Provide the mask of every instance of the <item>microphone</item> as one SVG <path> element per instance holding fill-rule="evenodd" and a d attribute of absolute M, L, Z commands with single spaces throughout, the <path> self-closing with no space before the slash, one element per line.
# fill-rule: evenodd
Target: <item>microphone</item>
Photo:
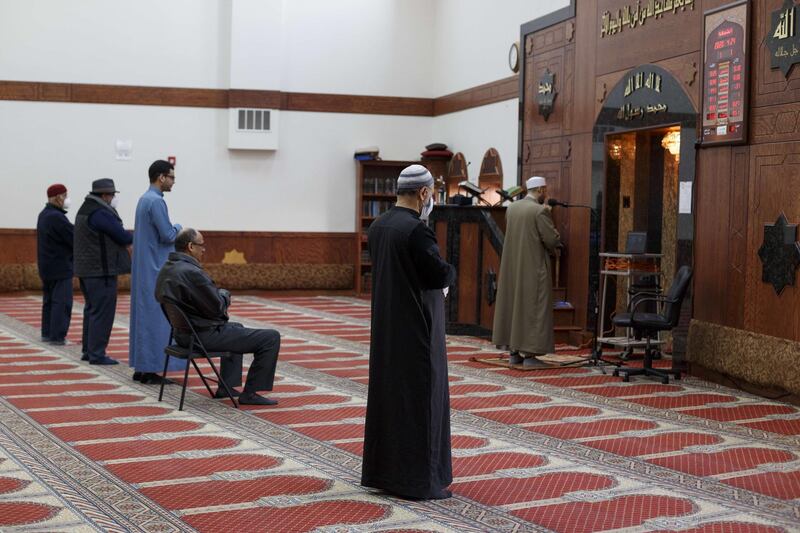
<path fill-rule="evenodd" d="M 548 198 L 547 200 L 547 204 L 552 207 L 559 206 L 567 207 L 571 207 L 568 203 L 559 201 L 556 199 L 552 198 Z"/>

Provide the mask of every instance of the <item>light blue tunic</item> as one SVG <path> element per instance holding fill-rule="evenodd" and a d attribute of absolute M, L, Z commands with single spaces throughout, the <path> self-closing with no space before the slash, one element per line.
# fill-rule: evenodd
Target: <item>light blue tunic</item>
<path fill-rule="evenodd" d="M 163 194 L 158 188 L 152 186 L 140 198 L 136 207 L 131 285 L 131 297 L 129 343 L 129 365 L 139 372 L 151 372 L 162 373 L 164 364 L 164 349 L 169 340 L 169 325 L 155 297 L 155 285 L 159 270 L 167 259 L 169 253 L 174 250 L 174 242 L 181 225 L 171 224 Z M 184 363 L 173 358 L 170 362 L 170 370 L 184 369 Z"/>

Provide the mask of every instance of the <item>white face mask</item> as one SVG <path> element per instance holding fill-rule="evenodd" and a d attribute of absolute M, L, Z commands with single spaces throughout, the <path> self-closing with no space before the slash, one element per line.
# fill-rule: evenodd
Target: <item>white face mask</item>
<path fill-rule="evenodd" d="M 421 220 L 427 221 L 434 207 L 433 196 L 430 196 L 428 202 L 422 206 L 422 210 L 420 216 Z"/>
<path fill-rule="evenodd" d="M 118 197 L 114 196 L 111 201 L 110 204 L 111 207 L 115 209 L 117 208 L 119 204 L 119 201 Z"/>
<path fill-rule="evenodd" d="M 71 199 L 68 197 L 64 200 L 62 208 L 65 210 L 68 210 L 71 205 Z"/>

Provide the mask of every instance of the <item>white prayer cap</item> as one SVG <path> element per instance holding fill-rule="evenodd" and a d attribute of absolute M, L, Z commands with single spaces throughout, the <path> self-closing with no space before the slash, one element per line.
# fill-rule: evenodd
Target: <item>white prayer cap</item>
<path fill-rule="evenodd" d="M 416 190 L 424 186 L 428 187 L 432 187 L 434 183 L 434 178 L 427 168 L 418 164 L 407 166 L 400 174 L 397 181 L 397 191 L 410 190 Z"/>
<path fill-rule="evenodd" d="M 530 178 L 526 182 L 526 186 L 527 190 L 531 190 L 540 187 L 546 186 L 546 181 L 544 177 L 535 176 Z"/>

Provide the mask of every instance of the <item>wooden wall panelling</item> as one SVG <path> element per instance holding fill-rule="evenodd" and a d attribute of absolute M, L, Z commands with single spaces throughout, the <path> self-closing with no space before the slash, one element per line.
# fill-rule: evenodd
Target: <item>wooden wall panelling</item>
<path fill-rule="evenodd" d="M 561 104 L 563 115 L 562 134 L 568 135 L 573 132 L 574 108 L 576 57 L 576 48 L 573 44 L 564 48 L 565 53 L 564 60 L 564 73 L 562 81 L 562 85 L 563 93 L 561 94 L 562 100 Z"/>
<path fill-rule="evenodd" d="M 4 264 L 13 263 L 33 263 L 37 262 L 37 250 L 36 229 L 0 229 L 0 263 Z"/>
<path fill-rule="evenodd" d="M 443 259 L 448 260 L 447 253 L 447 224 L 444 222 L 435 222 L 435 232 L 440 253 Z"/>
<path fill-rule="evenodd" d="M 460 227 L 459 260 L 459 270 L 460 274 L 458 281 L 458 305 L 457 322 L 462 323 L 478 323 L 477 305 L 479 276 L 478 268 L 479 255 L 475 252 L 479 245 L 480 231 L 477 223 L 462 223 Z"/>
<path fill-rule="evenodd" d="M 218 231 L 201 231 L 207 241 L 205 261 L 211 263 L 222 262 L 226 252 L 234 249 L 244 254 L 247 263 L 268 263 L 289 264 L 296 263 L 319 264 L 355 264 L 356 244 L 356 233 L 242 232 Z"/>
<path fill-rule="evenodd" d="M 207 242 L 205 261 L 211 263 L 222 262 L 226 252 L 233 250 L 244 253 L 246 261 L 250 263 L 302 263 L 325 264 L 354 264 L 356 252 L 354 248 L 355 233 L 247 232 L 201 230 Z M 0 229 L 0 263 L 33 263 L 37 262 L 36 251 L 36 229 Z"/>
<path fill-rule="evenodd" d="M 515 75 L 465 90 L 439 97 L 433 100 L 433 116 L 436 116 L 503 101 L 519 97 L 519 76 Z"/>
<path fill-rule="evenodd" d="M 699 1 L 695 1 L 694 9 L 667 13 L 658 18 L 646 19 L 645 24 L 632 28 L 627 26 L 619 33 L 602 37 L 599 30 L 596 35 L 596 73 L 600 75 L 630 69 L 643 63 L 655 63 L 661 60 L 682 55 L 700 50 L 702 43 L 703 8 Z M 607 11 L 615 14 L 619 10 L 631 5 L 636 9 L 637 3 L 630 0 L 598 0 L 596 13 L 593 17 L 595 25 L 600 28 L 602 14 Z M 583 15 L 582 5 L 577 12 L 580 19 Z M 640 2 L 641 7 L 646 7 L 647 2 Z"/>
<path fill-rule="evenodd" d="M 433 100 L 428 98 L 415 98 L 384 96 L 345 95 L 331 94 L 300 93 L 283 93 L 284 102 L 281 109 L 291 111 L 351 113 L 423 116 L 433 116 Z"/>
<path fill-rule="evenodd" d="M 681 86 L 688 96 L 696 110 L 701 111 L 702 73 L 702 55 L 700 51 L 695 51 L 679 56 L 660 61 L 655 64 L 670 72 L 681 84 Z"/>
<path fill-rule="evenodd" d="M 228 91 L 228 107 L 234 108 L 245 107 L 259 108 L 280 109 L 284 109 L 283 102 L 283 94 L 279 91 L 255 90 L 232 89 Z"/>
<path fill-rule="evenodd" d="M 725 278 L 718 273 L 719 265 L 727 263 L 729 243 L 727 236 L 727 228 L 730 216 L 730 181 L 731 147 L 716 147 L 702 150 L 698 152 L 696 173 L 702 177 L 696 181 L 694 193 L 696 197 L 695 228 L 695 258 L 693 287 L 694 307 L 694 316 L 700 320 L 727 325 L 726 313 L 727 303 Z"/>
<path fill-rule="evenodd" d="M 597 0 L 582 0 L 580 7 L 580 16 L 576 17 L 575 58 L 574 93 L 573 104 L 570 111 L 572 115 L 572 130 L 576 133 L 588 133 L 592 131 L 598 112 L 594 104 L 597 99 L 597 92 L 595 86 L 597 53 L 596 44 L 599 28 L 597 21 Z"/>
<path fill-rule="evenodd" d="M 527 140 L 525 143 L 525 151 L 523 155 L 523 164 L 533 165 L 550 162 L 557 162 L 569 159 L 571 150 L 571 139 L 567 136 L 535 140 Z"/>
<path fill-rule="evenodd" d="M 800 139 L 800 107 L 795 103 L 751 108 L 750 125 L 750 131 L 751 143 L 756 144 L 771 142 L 779 142 L 792 141 Z"/>
<path fill-rule="evenodd" d="M 748 231 L 744 328 L 758 333 L 800 341 L 800 285 L 791 286 L 785 287 L 781 295 L 776 295 L 772 285 L 762 282 L 762 272 L 761 263 L 756 254 L 763 241 L 763 224 L 773 224 L 782 211 L 792 225 L 800 222 L 800 142 L 756 145 L 750 147 L 749 197 Z"/>
<path fill-rule="evenodd" d="M 568 231 L 565 237 L 567 247 L 561 261 L 567 263 L 566 279 L 567 299 L 575 308 L 576 325 L 587 327 L 586 321 L 588 296 L 589 256 L 589 237 L 591 217 L 588 209 L 574 208 L 567 210 L 568 221 Z M 570 167 L 569 198 L 572 203 L 591 205 L 592 147 L 592 133 L 585 133 L 572 136 L 572 163 Z"/>
<path fill-rule="evenodd" d="M 127 104 L 134 105 L 148 105 L 188 107 L 228 108 L 228 96 L 226 90 L 161 87 L 119 86 L 105 85 L 80 84 L 72 84 L 71 101 L 77 103 Z"/>
<path fill-rule="evenodd" d="M 693 52 L 653 63 L 668 71 L 679 81 L 695 108 L 699 110 L 702 86 L 702 57 L 700 52 Z M 614 88 L 631 70 L 626 69 L 600 75 L 595 79 L 594 118 L 596 119 L 602 108 L 606 97 Z"/>
<path fill-rule="evenodd" d="M 800 68 L 796 64 L 789 73 L 789 78 L 785 77 L 780 69 L 772 70 L 770 66 L 770 51 L 764 37 L 768 34 L 772 11 L 780 9 L 784 2 L 783 0 L 757 0 L 752 4 L 751 13 L 753 19 L 751 30 L 751 66 L 751 95 L 750 104 L 751 108 L 780 104 L 790 104 L 800 101 Z"/>
<path fill-rule="evenodd" d="M 524 106 L 525 118 L 526 139 L 537 139 L 557 137 L 563 135 L 565 130 L 565 117 L 571 95 L 565 82 L 567 70 L 565 63 L 566 59 L 566 51 L 564 47 L 539 54 L 534 50 L 532 70 L 532 76 L 526 76 L 527 85 L 525 89 L 526 97 Z M 554 82 L 556 94 L 553 111 L 549 116 L 547 120 L 539 114 L 536 99 L 539 81 L 547 69 L 555 75 Z"/>
<path fill-rule="evenodd" d="M 571 216 L 569 212 L 570 209 L 557 206 L 553 208 L 553 214 L 554 222 L 565 246 L 568 246 L 568 240 L 571 232 L 570 225 Z M 558 195 L 549 192 L 548 187 L 548 196 L 562 201 L 566 201 L 570 194 L 572 173 L 571 172 L 571 162 L 566 162 L 562 164 Z M 559 262 L 558 283 L 558 287 L 565 287 L 569 279 L 569 274 L 570 262 L 563 257 Z"/>
<path fill-rule="evenodd" d="M 274 91 L 210 89 L 85 84 L 72 84 L 4 81 L 0 80 L 0 100 L 47 101 L 56 102 L 114 104 L 119 105 L 146 105 L 180 107 L 220 108 L 237 107 L 259 107 L 295 111 L 424 116 L 433 116 L 434 99 L 424 98 L 306 93 L 290 93 Z M 510 84 L 506 81 L 499 85 L 507 88 Z M 514 96 L 503 93 L 504 98 Z"/>
<path fill-rule="evenodd" d="M 756 260 L 755 256 L 748 254 L 747 237 L 749 203 L 748 199 L 749 181 L 749 166 L 750 149 L 747 145 L 732 148 L 732 164 L 730 198 L 729 226 L 728 230 L 729 250 L 727 261 L 727 307 L 729 311 L 727 324 L 723 324 L 740 329 L 744 327 L 744 321 L 746 274 L 747 267 L 749 262 Z"/>
<path fill-rule="evenodd" d="M 538 54 L 561 48 L 574 41 L 575 37 L 575 19 L 573 18 L 545 28 L 532 34 L 531 45 L 534 53 Z"/>

